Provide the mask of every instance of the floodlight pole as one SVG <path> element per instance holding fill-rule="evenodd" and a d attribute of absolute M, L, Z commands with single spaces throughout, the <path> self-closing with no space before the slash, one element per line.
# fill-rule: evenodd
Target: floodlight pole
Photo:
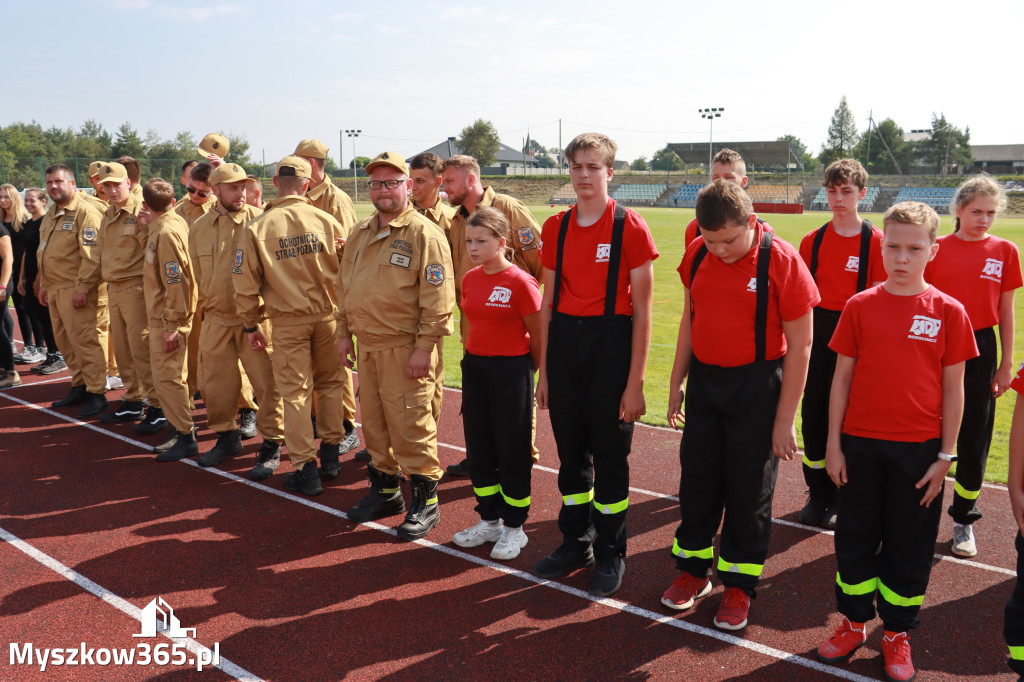
<path fill-rule="evenodd" d="M 720 117 L 724 111 L 724 107 L 717 107 L 713 108 L 706 108 L 698 110 L 702 118 L 709 119 L 709 158 L 708 169 L 709 183 L 711 176 L 711 166 L 713 158 L 713 123 L 714 119 Z"/>
<path fill-rule="evenodd" d="M 352 140 L 353 157 L 352 161 L 353 171 L 354 198 L 355 202 L 358 202 L 357 165 L 356 163 L 355 140 L 362 131 L 359 129 L 347 129 L 344 131 Z"/>

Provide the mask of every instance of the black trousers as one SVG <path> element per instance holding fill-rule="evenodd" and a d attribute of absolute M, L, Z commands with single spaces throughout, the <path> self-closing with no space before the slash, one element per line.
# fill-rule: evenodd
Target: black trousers
<path fill-rule="evenodd" d="M 828 347 L 842 312 L 816 307 L 813 312 L 813 341 L 801 410 L 804 453 L 802 468 L 805 482 L 813 495 L 829 493 L 836 488 L 825 470 L 825 463 L 829 418 L 830 392 L 838 354 Z"/>
<path fill-rule="evenodd" d="M 48 308 L 42 305 L 35 296 L 27 295 L 25 298 L 26 305 L 31 318 L 33 327 L 38 331 L 35 332 L 36 340 L 36 345 L 40 345 L 45 342 L 47 353 L 53 354 L 59 352 L 55 340 L 53 333 L 52 324 Z"/>
<path fill-rule="evenodd" d="M 887 631 L 902 632 L 915 628 L 929 579 L 941 513 L 941 491 L 927 508 L 919 504 L 924 491 L 914 487 L 937 458 L 940 442 L 938 438 L 918 443 L 898 442 L 866 438 L 842 434 L 842 447 L 846 460 L 848 483 L 840 489 L 838 518 L 834 541 L 838 572 L 835 590 L 839 611 L 853 622 L 867 622 L 874 618 L 877 592 L 877 611 Z"/>
<path fill-rule="evenodd" d="M 620 402 L 628 379 L 632 342 L 632 319 L 626 316 L 578 317 L 555 313 L 549 327 L 547 357 L 549 412 L 560 463 L 558 483 L 564 501 L 559 516 L 559 527 L 566 541 L 587 545 L 592 542 L 597 556 L 626 555 L 626 514 L 628 506 L 629 472 L 628 456 L 631 450 L 633 425 L 619 419 Z"/>
<path fill-rule="evenodd" d="M 1017 580 L 1012 594 L 1005 608 L 1004 615 L 1004 638 L 1010 650 L 1010 658 L 1008 662 L 1011 669 L 1020 676 L 1024 678 L 1024 582 L 1020 579 L 1024 574 L 1024 539 L 1018 530 L 1015 541 L 1015 546 L 1017 553 Z"/>
<path fill-rule="evenodd" d="M 975 331 L 975 338 L 980 356 L 966 361 L 964 379 L 964 409 L 957 444 L 958 456 L 953 501 L 948 511 L 956 523 L 970 524 L 983 517 L 977 503 L 982 485 L 993 433 L 996 401 L 992 392 L 992 385 L 997 367 L 997 346 L 995 330 L 991 327 Z"/>
<path fill-rule="evenodd" d="M 702 363 L 694 357 L 691 362 L 685 399 L 686 424 L 680 447 L 680 502 L 681 522 L 677 528 L 673 550 L 678 568 L 696 577 L 710 575 L 713 556 L 712 542 L 724 512 L 717 574 L 726 586 L 743 588 L 752 595 L 762 573 L 770 539 L 772 502 L 779 460 L 771 453 L 773 428 L 782 381 L 782 359 L 734 367 L 720 367 Z"/>
<path fill-rule="evenodd" d="M 466 353 L 461 361 L 463 382 L 462 409 L 464 431 L 467 447 L 467 465 L 477 502 L 476 510 L 483 520 L 492 521 L 502 519 L 507 527 L 521 527 L 528 517 L 531 496 L 533 388 L 534 365 L 531 356 L 479 356 Z"/>

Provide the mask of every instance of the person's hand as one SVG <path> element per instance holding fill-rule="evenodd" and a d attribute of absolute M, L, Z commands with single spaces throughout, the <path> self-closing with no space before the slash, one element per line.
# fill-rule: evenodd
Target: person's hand
<path fill-rule="evenodd" d="M 145 203 L 143 203 L 137 216 L 137 219 L 140 226 L 147 227 L 153 222 L 153 214 Z"/>
<path fill-rule="evenodd" d="M 773 428 L 772 445 L 772 450 L 776 457 L 790 462 L 796 455 L 798 451 L 797 438 L 795 430 L 795 424 L 790 421 L 776 421 Z"/>
<path fill-rule="evenodd" d="M 263 333 L 257 328 L 256 331 L 248 333 L 248 337 L 250 346 L 254 351 L 264 351 L 268 345 L 267 340 Z"/>
<path fill-rule="evenodd" d="M 941 459 L 937 459 L 929 468 L 922 479 L 916 483 L 915 488 L 920 489 L 927 486 L 924 494 L 919 505 L 927 507 L 941 492 L 945 476 L 951 467 L 951 463 Z"/>
<path fill-rule="evenodd" d="M 548 383 L 545 371 L 541 370 L 538 375 L 537 384 L 535 392 L 535 396 L 537 408 L 544 410 L 548 409 Z"/>
<path fill-rule="evenodd" d="M 215 154 L 210 154 L 206 157 L 210 165 L 215 169 L 224 164 L 223 158 Z"/>
<path fill-rule="evenodd" d="M 26 296 L 25 284 L 24 280 L 19 280 L 17 287 L 18 294 L 22 296 Z"/>
<path fill-rule="evenodd" d="M 163 347 L 164 351 L 170 353 L 177 349 L 180 345 L 180 336 L 177 330 L 163 332 Z"/>
<path fill-rule="evenodd" d="M 429 376 L 431 361 L 431 352 L 416 347 L 413 351 L 410 357 L 407 368 L 407 374 L 409 378 L 416 379 Z"/>
<path fill-rule="evenodd" d="M 40 304 L 45 307 L 48 307 L 48 298 L 47 291 L 40 289 L 37 293 L 37 298 Z"/>
<path fill-rule="evenodd" d="M 667 418 L 671 427 L 675 429 L 679 429 L 685 425 L 685 415 L 683 408 L 685 397 L 684 389 L 674 389 L 670 391 Z"/>
<path fill-rule="evenodd" d="M 86 306 L 87 298 L 87 294 L 81 292 L 75 291 L 72 296 L 72 304 L 75 309 L 80 309 Z"/>
<path fill-rule="evenodd" d="M 1002 396 L 1009 388 L 1012 381 L 1012 367 L 999 367 L 996 372 L 992 386 L 993 395 L 997 398 Z"/>
<path fill-rule="evenodd" d="M 828 447 L 826 451 L 826 471 L 833 482 L 837 487 L 841 487 L 847 483 L 847 476 L 845 456 L 840 447 Z"/>
<path fill-rule="evenodd" d="M 628 384 L 620 400 L 619 413 L 619 418 L 624 421 L 631 423 L 637 420 L 646 413 L 646 406 L 645 399 L 642 388 L 642 384 L 638 386 L 631 386 Z"/>
<path fill-rule="evenodd" d="M 355 358 L 356 360 L 354 344 L 350 337 L 344 337 L 338 340 L 338 352 L 339 358 L 343 365 L 351 369 L 355 366 Z"/>

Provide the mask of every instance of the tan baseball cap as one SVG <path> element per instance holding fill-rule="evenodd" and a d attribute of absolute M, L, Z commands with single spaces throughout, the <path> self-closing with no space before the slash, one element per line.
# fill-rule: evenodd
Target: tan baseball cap
<path fill-rule="evenodd" d="M 409 171 L 405 159 L 401 156 L 395 153 L 386 151 L 376 157 L 366 166 L 365 171 L 369 174 L 376 168 L 383 165 L 390 166 L 398 170 L 402 173 L 408 175 Z"/>
<path fill-rule="evenodd" d="M 119 183 L 129 178 L 126 169 L 122 164 L 114 162 L 108 162 L 101 165 L 98 172 L 98 182 L 103 183 L 109 182 L 114 183 Z"/>
<path fill-rule="evenodd" d="M 318 159 L 326 159 L 328 155 L 328 147 L 319 140 L 315 139 L 305 139 L 300 141 L 295 150 L 294 155 L 304 157 L 308 157 Z"/>
<path fill-rule="evenodd" d="M 300 178 L 311 179 L 311 167 L 309 163 L 303 159 L 297 156 L 291 155 L 283 158 L 277 165 L 276 175 L 281 176 L 296 177 Z"/>
<path fill-rule="evenodd" d="M 246 180 L 246 175 L 245 171 L 241 166 L 231 163 L 227 163 L 218 167 L 211 172 L 209 180 L 209 185 L 214 186 L 223 183 L 230 183 L 242 180 Z"/>
<path fill-rule="evenodd" d="M 97 176 L 100 172 L 101 167 L 107 162 L 99 161 L 95 161 L 90 164 L 88 172 L 88 177 L 92 178 Z"/>
<path fill-rule="evenodd" d="M 228 140 L 224 136 L 217 133 L 210 133 L 203 138 L 198 148 L 198 150 L 204 157 L 213 154 L 223 158 L 229 153 L 230 147 Z"/>

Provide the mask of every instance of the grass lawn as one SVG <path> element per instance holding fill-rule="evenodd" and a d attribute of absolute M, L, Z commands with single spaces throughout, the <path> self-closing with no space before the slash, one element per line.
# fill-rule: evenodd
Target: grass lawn
<path fill-rule="evenodd" d="M 638 209 L 650 226 L 660 257 L 655 263 L 655 272 L 652 338 L 646 376 L 645 394 L 647 402 L 647 414 L 642 421 L 649 424 L 667 425 L 668 382 L 674 355 L 675 342 L 682 309 L 682 288 L 676 269 L 683 255 L 683 230 L 694 215 L 693 209 L 645 208 Z M 985 480 L 1005 483 L 1007 478 L 1007 442 L 1016 393 L 1010 391 L 998 400 L 993 439 Z M 803 235 L 828 221 L 829 213 L 806 213 L 802 215 L 767 214 L 763 216 L 781 237 L 797 247 Z M 1010 240 L 1024 251 L 1024 218 L 999 217 L 993 233 Z M 461 387 L 461 371 L 459 365 L 461 346 L 454 339 L 445 344 L 446 386 Z M 1017 363 L 1024 354 L 1024 296 L 1018 295 L 1015 300 L 1015 346 Z M 530 209 L 540 222 L 564 207 L 552 208 L 547 205 L 531 205 Z M 371 214 L 372 206 L 368 203 L 359 203 L 356 208 L 360 219 Z M 940 235 L 952 232 L 952 219 L 943 215 Z M 874 224 L 881 225 L 881 214 L 865 214 Z M 798 413 L 797 430 L 799 436 L 800 429 Z"/>

